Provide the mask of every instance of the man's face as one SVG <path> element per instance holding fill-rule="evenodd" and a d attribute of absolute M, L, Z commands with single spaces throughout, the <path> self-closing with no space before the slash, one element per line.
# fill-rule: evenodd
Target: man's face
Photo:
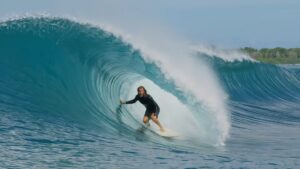
<path fill-rule="evenodd" d="M 138 94 L 141 96 L 143 96 L 145 92 L 143 88 L 139 88 L 138 90 Z"/>

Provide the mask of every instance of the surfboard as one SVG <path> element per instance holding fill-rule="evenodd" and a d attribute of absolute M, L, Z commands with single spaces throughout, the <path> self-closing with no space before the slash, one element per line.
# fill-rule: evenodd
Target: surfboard
<path fill-rule="evenodd" d="M 165 132 L 164 130 L 163 132 L 158 129 L 156 130 L 152 130 L 152 131 L 162 137 L 169 138 L 173 138 L 181 136 L 176 132 L 170 129 L 166 128 L 164 128 Z"/>
<path fill-rule="evenodd" d="M 153 127 L 147 127 L 149 126 L 142 125 L 141 127 L 136 130 L 138 131 L 136 132 L 143 133 L 147 130 L 155 134 L 165 138 L 175 138 L 180 136 L 180 134 L 170 129 L 166 128 L 165 127 L 163 132 L 156 128 L 156 129 L 151 128 Z"/>

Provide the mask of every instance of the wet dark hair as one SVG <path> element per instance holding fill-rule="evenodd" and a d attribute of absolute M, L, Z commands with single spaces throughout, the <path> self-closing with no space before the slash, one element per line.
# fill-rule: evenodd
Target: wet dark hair
<path fill-rule="evenodd" d="M 149 95 L 147 93 L 147 91 L 144 86 L 140 86 L 137 88 L 137 92 L 140 91 L 138 90 L 142 88 L 145 92 L 145 95 Z"/>

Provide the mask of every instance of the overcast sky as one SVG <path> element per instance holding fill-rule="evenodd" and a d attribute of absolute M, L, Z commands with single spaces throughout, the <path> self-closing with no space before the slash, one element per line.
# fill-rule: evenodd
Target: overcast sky
<path fill-rule="evenodd" d="M 46 13 L 55 16 L 65 16 L 78 18 L 80 20 L 91 20 L 106 23 L 110 23 L 119 27 L 128 29 L 154 29 L 160 27 L 171 31 L 179 36 L 184 37 L 192 42 L 199 43 L 205 43 L 229 48 L 249 46 L 261 48 L 262 47 L 300 47 L 300 0 L 199 0 L 127 0 L 35 0 L 0 0 L 0 16 L 2 20 L 14 16 L 22 16 L 26 14 L 37 14 Z"/>

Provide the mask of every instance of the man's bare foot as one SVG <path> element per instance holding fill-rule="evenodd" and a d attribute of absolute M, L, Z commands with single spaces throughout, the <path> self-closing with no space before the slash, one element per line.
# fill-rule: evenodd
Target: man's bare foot
<path fill-rule="evenodd" d="M 164 128 L 160 128 L 161 133 L 162 132 L 165 132 L 165 129 Z"/>

